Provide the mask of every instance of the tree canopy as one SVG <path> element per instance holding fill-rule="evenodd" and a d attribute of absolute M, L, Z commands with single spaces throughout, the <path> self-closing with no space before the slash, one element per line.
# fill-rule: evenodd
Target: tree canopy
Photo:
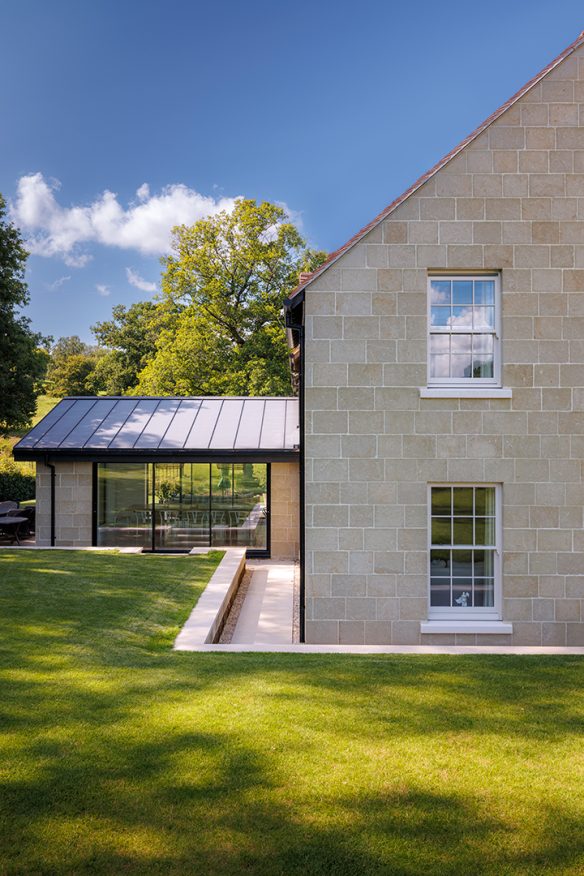
<path fill-rule="evenodd" d="M 324 260 L 325 254 L 310 250 L 282 207 L 265 202 L 258 205 L 254 200 L 240 199 L 231 213 L 222 212 L 197 222 L 192 227 L 180 226 L 173 230 L 173 251 L 163 262 L 162 299 L 159 305 L 164 311 L 164 318 L 159 322 L 155 355 L 149 360 L 140 374 L 138 391 L 153 394 L 199 394 L 282 395 L 290 392 L 288 356 L 282 312 L 284 299 L 296 284 L 301 271 L 312 270 Z"/>
<path fill-rule="evenodd" d="M 139 374 L 155 353 L 156 342 L 164 317 L 160 305 L 152 301 L 136 302 L 128 307 L 117 305 L 112 308 L 112 319 L 92 325 L 92 331 L 101 347 L 107 348 L 103 356 L 97 361 L 93 378 L 107 394 L 113 395 L 126 393 L 137 385 Z"/>
<path fill-rule="evenodd" d="M 46 389 L 49 394 L 55 396 L 80 396 L 102 391 L 102 384 L 96 372 L 97 365 L 104 354 L 95 347 L 85 343 L 77 336 L 60 337 L 52 346 L 50 352 L 50 359 L 46 379 Z"/>
<path fill-rule="evenodd" d="M 29 303 L 28 289 L 24 278 L 27 256 L 19 231 L 6 219 L 5 202 L 0 194 L 0 364 L 0 432 L 5 433 L 26 427 L 35 411 L 36 399 L 41 387 L 40 383 L 46 370 L 47 360 L 46 352 L 41 347 L 44 341 L 41 335 L 32 331 L 29 319 L 18 311 Z"/>

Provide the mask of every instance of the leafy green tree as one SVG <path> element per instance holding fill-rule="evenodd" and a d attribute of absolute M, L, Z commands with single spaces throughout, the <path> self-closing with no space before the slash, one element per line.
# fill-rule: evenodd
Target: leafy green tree
<path fill-rule="evenodd" d="M 19 232 L 5 217 L 5 202 L 0 194 L 0 420 L 0 432 L 6 434 L 10 431 L 24 428 L 29 424 L 36 407 L 36 400 L 47 365 L 46 356 L 40 347 L 44 341 L 41 335 L 31 330 L 30 320 L 18 312 L 29 302 L 28 289 L 24 278 L 27 255 Z"/>
<path fill-rule="evenodd" d="M 98 359 L 93 377 L 108 395 L 123 394 L 137 386 L 139 374 L 156 352 L 156 342 L 164 317 L 163 309 L 160 304 L 152 301 L 145 301 L 133 304 L 127 308 L 123 305 L 117 305 L 113 307 L 111 319 L 92 326 L 92 331 L 101 347 L 107 348 L 105 355 Z"/>
<path fill-rule="evenodd" d="M 171 314 L 159 332 L 155 356 L 149 360 L 140 375 L 138 390 L 145 393 L 280 395 L 290 393 L 288 356 L 282 312 L 283 301 L 297 282 L 300 272 L 316 268 L 325 259 L 325 253 L 311 251 L 282 208 L 273 204 L 240 199 L 231 213 L 224 212 L 197 222 L 192 227 L 180 226 L 173 231 L 173 253 L 163 261 L 165 268 L 162 280 L 163 307 Z"/>
<path fill-rule="evenodd" d="M 57 397 L 85 395 L 102 391 L 102 387 L 99 381 L 95 376 L 96 367 L 103 353 L 95 348 L 85 343 L 77 336 L 61 337 L 51 348 L 49 366 L 47 371 L 46 388 L 49 393 Z"/>

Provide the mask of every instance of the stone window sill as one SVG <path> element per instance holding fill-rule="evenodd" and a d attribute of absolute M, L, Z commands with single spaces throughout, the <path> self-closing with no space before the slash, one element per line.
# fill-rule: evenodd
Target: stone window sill
<path fill-rule="evenodd" d="M 442 620 L 432 620 L 434 621 L 421 622 L 420 627 L 421 634 L 513 634 L 513 624 L 500 621 Z"/>
<path fill-rule="evenodd" d="M 454 398 L 473 399 L 471 398 L 487 399 L 512 398 L 512 389 L 505 387 L 485 387 L 475 388 L 453 387 L 419 387 L 420 398 Z"/>

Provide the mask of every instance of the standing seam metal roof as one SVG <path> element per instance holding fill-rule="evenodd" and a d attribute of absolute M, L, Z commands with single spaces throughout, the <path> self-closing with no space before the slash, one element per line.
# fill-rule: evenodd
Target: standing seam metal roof
<path fill-rule="evenodd" d="M 297 398 L 264 397 L 260 398 L 234 397 L 84 397 L 63 399 L 14 447 L 15 453 L 73 452 L 100 453 L 128 451 L 143 453 L 161 451 L 182 453 L 186 452 L 295 451 L 299 443 L 299 411 Z"/>

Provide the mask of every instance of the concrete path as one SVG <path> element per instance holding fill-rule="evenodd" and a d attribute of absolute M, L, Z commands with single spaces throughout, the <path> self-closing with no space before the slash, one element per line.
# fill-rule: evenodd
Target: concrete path
<path fill-rule="evenodd" d="M 231 645 L 265 645 L 280 646 L 292 644 L 294 571 L 294 563 L 265 560 L 249 560 L 246 567 L 252 572 L 251 580 L 231 641 Z"/>

